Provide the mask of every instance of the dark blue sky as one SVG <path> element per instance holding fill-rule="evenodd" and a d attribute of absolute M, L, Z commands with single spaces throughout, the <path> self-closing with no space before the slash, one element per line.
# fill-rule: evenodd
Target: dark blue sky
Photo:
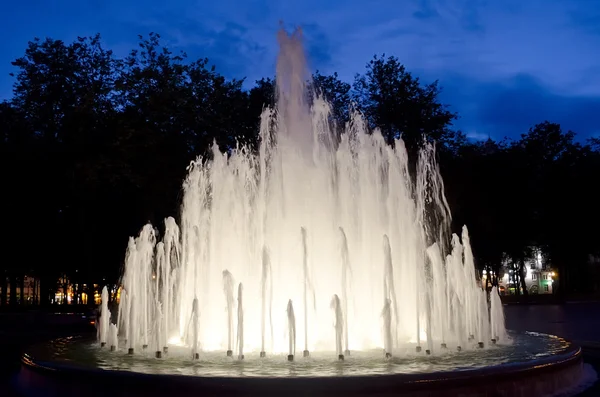
<path fill-rule="evenodd" d="M 327 0 L 236 0 L 203 1 L 199 0 L 30 0 L 24 1 L 4 0 L 0 15 L 0 99 L 10 98 L 13 80 L 7 75 L 12 69 L 10 61 L 23 54 L 27 42 L 36 36 L 60 39 L 70 42 L 77 37 L 101 33 L 106 46 L 122 57 L 136 45 L 137 35 L 156 31 L 172 49 L 183 49 L 192 57 L 208 57 L 226 77 L 247 78 L 250 83 L 261 77 L 273 75 L 277 46 L 275 35 L 280 19 L 291 25 L 302 25 L 305 32 L 311 67 L 326 73 L 337 71 L 344 80 L 351 81 L 355 73 L 364 71 L 364 65 L 376 53 L 397 56 L 409 70 L 427 82 L 438 79 L 444 90 L 441 98 L 462 116 L 456 124 L 472 138 L 518 136 L 532 125 L 545 119 L 563 124 L 563 128 L 575 130 L 581 138 L 600 134 L 600 2 L 595 0 Z"/>

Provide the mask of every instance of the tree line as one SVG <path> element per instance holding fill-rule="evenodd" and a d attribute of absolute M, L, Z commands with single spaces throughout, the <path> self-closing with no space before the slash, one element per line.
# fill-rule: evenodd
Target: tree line
<path fill-rule="evenodd" d="M 256 149 L 259 120 L 263 106 L 274 102 L 274 77 L 257 80 L 251 89 L 245 89 L 243 80 L 224 78 L 207 59 L 190 60 L 184 53 L 175 54 L 162 44 L 158 33 L 139 38 L 139 46 L 122 59 L 103 46 L 100 36 L 80 37 L 71 44 L 49 38 L 30 41 L 23 56 L 13 61 L 15 82 L 11 99 L 0 103 L 0 158 L 4 201 L 0 264 L 0 305 L 7 302 L 6 284 L 17 285 L 25 273 L 41 279 L 41 303 L 45 303 L 61 274 L 78 283 L 114 283 L 118 279 L 128 236 L 137 234 L 140 226 L 149 221 L 158 226 L 166 216 L 177 214 L 181 198 L 181 185 L 189 161 L 208 150 L 214 141 L 223 150 L 230 150 L 240 143 Z M 396 57 L 375 56 L 351 84 L 340 80 L 337 75 L 313 74 L 313 89 L 318 89 L 332 104 L 332 120 L 340 129 L 348 120 L 350 103 L 363 113 L 371 128 L 379 127 L 389 144 L 401 135 L 413 161 L 423 138 L 437 142 L 439 159 L 455 229 L 468 224 L 479 269 L 499 270 L 500 262 L 508 260 L 522 272 L 533 247 L 541 247 L 546 261 L 559 271 L 562 292 L 591 291 L 598 285 L 589 279 L 588 256 L 599 252 L 600 209 L 596 204 L 595 177 L 600 169 L 600 141 L 593 138 L 583 143 L 575 139 L 575 133 L 547 120 L 539 123 L 515 139 L 472 141 L 452 126 L 458 116 L 439 100 L 440 87 L 437 82 L 425 84 L 407 70 Z"/>

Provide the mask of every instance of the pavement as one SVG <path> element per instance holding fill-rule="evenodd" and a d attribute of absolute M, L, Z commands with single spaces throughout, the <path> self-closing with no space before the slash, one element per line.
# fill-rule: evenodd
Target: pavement
<path fill-rule="evenodd" d="M 505 305 L 506 323 L 508 329 L 520 331 L 533 331 L 557 335 L 572 341 L 583 347 L 584 360 L 595 368 L 600 375 L 600 302 L 574 302 L 565 304 L 547 305 L 523 305 L 515 304 Z M 88 320 L 81 315 L 55 315 L 30 312 L 8 314 L 0 312 L 0 396 L 11 397 L 20 397 L 11 387 L 11 381 L 19 370 L 21 353 L 30 345 L 54 338 L 94 330 Z M 600 380 L 594 385 L 578 396 L 582 397 L 600 397 Z"/>
<path fill-rule="evenodd" d="M 513 304 L 505 305 L 506 327 L 511 330 L 540 332 L 560 336 L 569 340 L 582 347 L 584 361 L 593 366 L 600 377 L 600 302 L 569 302 L 562 304 L 536 305 L 532 304 L 528 305 Z M 600 397 L 600 381 L 597 381 L 594 385 L 579 395 L 579 397 Z"/>
<path fill-rule="evenodd" d="M 89 318 L 85 318 L 83 314 L 58 314 L 31 311 L 27 312 L 0 313 L 0 397 L 21 397 L 13 390 L 12 380 L 20 368 L 20 359 L 23 352 L 28 346 L 52 339 L 71 335 L 74 333 L 93 332 L 95 328 L 90 323 Z"/>

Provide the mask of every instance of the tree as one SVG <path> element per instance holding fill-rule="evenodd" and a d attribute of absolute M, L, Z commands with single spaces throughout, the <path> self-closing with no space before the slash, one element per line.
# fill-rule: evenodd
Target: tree
<path fill-rule="evenodd" d="M 8 279 L 13 291 L 16 287 L 18 277 L 22 276 L 24 272 L 30 272 L 32 263 L 28 260 L 36 256 L 37 252 L 32 252 L 29 239 L 32 233 L 30 226 L 36 224 L 36 218 L 40 215 L 39 206 L 34 205 L 37 191 L 35 184 L 35 166 L 32 166 L 36 160 L 32 148 L 36 139 L 23 113 L 9 102 L 0 102 L 0 176 L 5 194 L 3 196 L 3 226 L 0 232 L 0 249 L 4 253 L 3 258 L 0 262 L 0 287 L 2 291 L 0 298 L 0 305 L 6 305 L 8 301 Z M 11 294 L 10 303 L 16 303 L 15 296 Z M 27 257 L 23 257 L 23 253 L 28 253 Z"/>
<path fill-rule="evenodd" d="M 599 169 L 594 167 L 593 152 L 590 146 L 584 146 L 574 140 L 575 134 L 571 131 L 564 132 L 559 124 L 551 123 L 546 121 L 531 128 L 527 134 L 522 135 L 519 146 L 527 160 L 525 171 L 529 177 L 528 183 L 529 197 L 534 201 L 531 205 L 533 218 L 531 235 L 548 251 L 550 263 L 559 270 L 559 280 L 563 290 L 572 288 L 583 289 L 586 284 L 585 264 L 590 253 L 597 247 L 596 236 L 588 226 L 598 219 L 598 211 L 593 210 L 596 201 L 587 189 L 591 176 L 590 171 Z"/>
<path fill-rule="evenodd" d="M 454 137 L 449 128 L 457 115 L 448 110 L 446 105 L 441 104 L 438 98 L 440 91 L 437 81 L 427 85 L 422 85 L 419 79 L 412 76 L 399 61 L 396 57 L 380 57 L 375 56 L 366 66 L 366 73 L 362 75 L 356 75 L 353 87 L 353 98 L 373 128 L 378 127 L 389 144 L 393 144 L 393 140 L 402 137 L 405 143 L 410 155 L 414 156 L 420 147 L 423 137 L 430 141 L 436 141 L 443 145 L 446 140 Z"/>
<path fill-rule="evenodd" d="M 35 137 L 31 147 L 35 161 L 44 166 L 35 169 L 37 194 L 33 194 L 35 212 L 25 211 L 27 215 L 31 214 L 35 220 L 30 224 L 37 224 L 47 231 L 47 237 L 36 242 L 41 257 L 28 257 L 42 279 L 42 298 L 48 298 L 48 289 L 56 277 L 54 269 L 59 262 L 66 271 L 72 271 L 83 260 L 87 245 L 86 222 L 77 223 L 82 219 L 80 201 L 75 195 L 81 193 L 87 176 L 85 164 L 94 152 L 100 150 L 94 139 L 101 135 L 99 127 L 101 123 L 98 118 L 107 112 L 106 106 L 109 102 L 112 52 L 102 49 L 98 35 L 90 39 L 80 38 L 69 46 L 59 40 L 47 39 L 43 41 L 36 39 L 29 43 L 24 56 L 14 61 L 12 65 L 19 69 L 14 90 L 13 105 L 19 109 Z M 39 192 L 43 192 L 43 200 L 39 200 Z M 66 245 L 64 241 L 72 242 L 72 246 Z"/>

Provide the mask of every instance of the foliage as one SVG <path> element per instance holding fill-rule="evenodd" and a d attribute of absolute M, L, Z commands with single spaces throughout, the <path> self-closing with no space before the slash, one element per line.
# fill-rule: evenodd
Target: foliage
<path fill-rule="evenodd" d="M 449 128 L 457 115 L 448 110 L 446 106 L 439 102 L 438 97 L 440 90 L 437 81 L 423 86 L 420 80 L 407 71 L 396 57 L 375 56 L 366 66 L 366 71 L 364 75 L 356 74 L 353 89 L 353 98 L 365 115 L 371 126 L 379 128 L 389 144 L 395 139 L 402 137 L 410 154 L 414 155 L 420 146 L 423 138 L 432 141 L 438 141 L 443 144 L 454 136 Z"/>

